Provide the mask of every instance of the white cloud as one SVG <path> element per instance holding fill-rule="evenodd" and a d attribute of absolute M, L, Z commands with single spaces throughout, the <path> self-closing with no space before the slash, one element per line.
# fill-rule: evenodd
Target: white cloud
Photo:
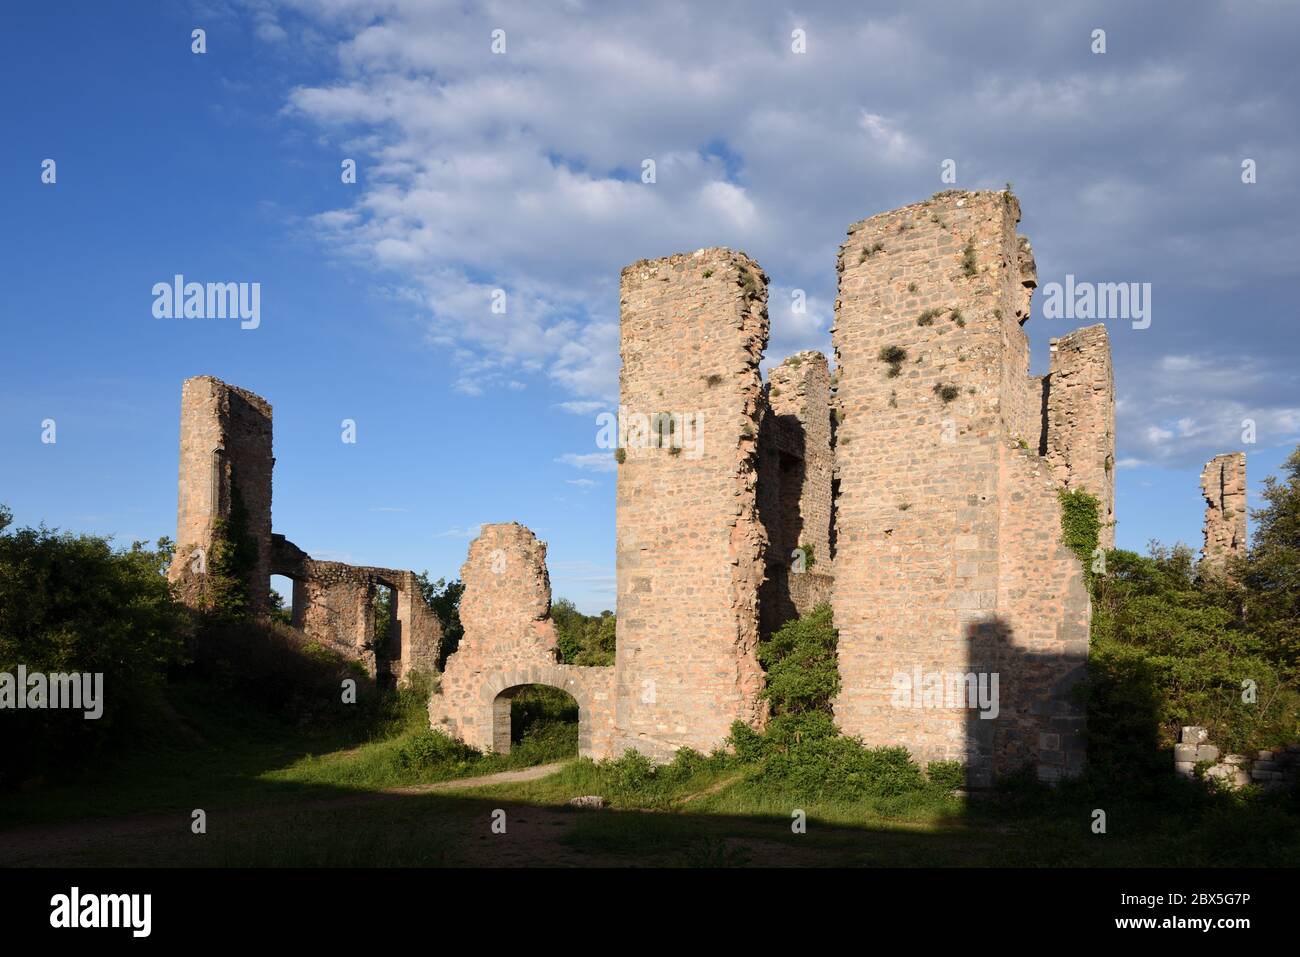
<path fill-rule="evenodd" d="M 834 255 L 847 223 L 939 190 L 939 162 L 956 158 L 959 187 L 1017 185 L 1044 276 L 1138 269 L 1137 280 L 1155 280 L 1162 303 L 1171 285 L 1250 290 L 1263 278 L 1294 280 L 1291 210 L 1300 192 L 1292 90 L 1268 78 L 1291 68 L 1292 51 L 1276 38 L 1293 34 L 1300 14 L 1279 5 L 1245 19 L 1224 8 L 1177 26 L 1177 39 L 1151 37 L 1148 20 L 1117 8 L 1109 17 L 1112 40 L 1161 44 L 1159 57 L 1085 56 L 1091 15 L 1010 0 L 995 23 L 978 7 L 956 7 L 937 19 L 902 1 L 791 14 L 781 5 L 723 5 L 732 15 L 703 17 L 697 5 L 669 0 L 653 7 L 572 3 L 489 7 L 405 0 L 289 0 L 278 5 L 250 0 L 252 26 L 277 51 L 330 37 L 333 56 L 318 80 L 288 91 L 283 115 L 360 163 L 354 200 L 320 212 L 311 225 L 334 250 L 375 271 L 423 316 L 426 341 L 456 358 L 455 390 L 475 396 L 545 377 L 581 402 L 612 401 L 618 392 L 618 269 L 633 260 L 715 245 L 744 249 L 772 275 L 770 361 L 806 347 L 827 350 L 835 290 Z M 1274 376 L 1272 398 L 1237 377 L 1243 369 L 1180 347 L 1181 355 L 1132 357 L 1121 419 L 1121 449 L 1161 461 L 1195 454 L 1230 435 L 1230 416 L 1255 410 L 1276 431 L 1300 403 L 1295 382 Z M 1206 306 L 1154 325 L 1149 339 L 1114 340 L 1117 354 L 1223 321 Z M 1255 347 L 1263 358 L 1288 336 L 1276 309 L 1251 315 Z M 1166 402 L 1146 364 L 1162 374 L 1198 382 Z M 1260 185 L 1246 189 L 1237 179 L 1242 154 L 1262 160 Z M 808 30 L 808 54 L 790 54 L 787 23 Z M 489 30 L 497 23 L 508 32 L 508 55 L 489 54 Z M 806 289 L 808 312 L 791 313 L 788 292 Z M 506 314 L 488 310 L 494 288 L 507 293 Z M 641 162 L 655 159 L 657 182 L 641 183 Z"/>
<path fill-rule="evenodd" d="M 566 453 L 560 456 L 556 461 L 584 470 L 602 472 L 614 472 L 618 466 L 612 452 L 597 452 L 595 453 Z"/>
<path fill-rule="evenodd" d="M 472 539 L 478 536 L 483 525 L 479 524 L 464 528 L 456 526 L 441 532 L 435 534 L 433 538 L 445 538 Z"/>

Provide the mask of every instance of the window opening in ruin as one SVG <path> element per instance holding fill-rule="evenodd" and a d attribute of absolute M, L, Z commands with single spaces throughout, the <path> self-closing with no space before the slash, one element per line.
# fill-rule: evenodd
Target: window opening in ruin
<path fill-rule="evenodd" d="M 399 627 L 397 621 L 397 592 L 392 586 L 381 582 L 375 582 L 371 595 L 371 601 L 374 623 L 372 645 L 375 655 L 377 681 L 384 686 L 394 686 L 397 678 L 391 666 L 393 662 L 400 661 L 401 655 Z"/>
<path fill-rule="evenodd" d="M 296 620 L 294 605 L 294 583 L 292 579 L 282 575 L 271 575 L 269 601 L 270 605 L 269 612 L 271 618 L 284 624 L 301 628 L 301 623 Z"/>

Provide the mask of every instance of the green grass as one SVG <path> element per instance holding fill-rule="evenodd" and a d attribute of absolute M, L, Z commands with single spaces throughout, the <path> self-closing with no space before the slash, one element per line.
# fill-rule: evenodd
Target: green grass
<path fill-rule="evenodd" d="M 0 798 L 0 825 L 83 820 L 86 833 L 19 862 L 65 865 L 190 866 L 998 866 L 1292 866 L 1300 857 L 1300 806 L 1283 794 L 1208 795 L 1198 784 L 1162 778 L 1140 793 L 1129 794 L 1087 779 L 1051 789 L 1027 782 L 969 800 L 934 782 L 895 794 L 810 793 L 764 778 L 763 765 L 723 753 L 706 756 L 687 752 L 658 768 L 637 757 L 599 763 L 574 757 L 576 742 L 566 699 L 540 693 L 516 701 L 518 742 L 508 756 L 479 755 L 441 739 L 423 750 L 415 744 L 427 737 L 420 695 L 390 699 L 370 729 L 290 727 L 197 687 L 172 689 L 177 720 L 132 757 L 98 765 L 77 778 Z M 383 789 L 514 769 L 560 759 L 560 771 L 536 780 L 428 793 L 380 793 Z M 147 834 L 93 818 L 152 811 Z M 569 799 L 590 793 L 604 797 L 604 811 L 567 809 Z M 199 806 L 208 813 L 208 833 L 191 834 L 189 811 Z M 1108 834 L 1091 833 L 1092 811 L 1106 810 Z M 492 814 L 506 811 L 507 834 L 492 833 Z M 807 834 L 790 829 L 796 808 L 807 816 Z"/>
<path fill-rule="evenodd" d="M 520 737 L 508 755 L 481 754 L 462 747 L 438 762 L 412 759 L 418 741 L 436 738 L 427 728 L 424 691 L 414 690 L 388 697 L 368 722 L 347 720 L 302 728 L 288 725 L 203 684 L 181 684 L 168 689 L 174 719 L 128 752 L 111 756 L 25 792 L 0 794 L 0 827 L 167 811 L 264 805 L 427 783 L 521 768 L 577 756 L 576 709 L 545 695 L 521 695 L 513 705 Z"/>

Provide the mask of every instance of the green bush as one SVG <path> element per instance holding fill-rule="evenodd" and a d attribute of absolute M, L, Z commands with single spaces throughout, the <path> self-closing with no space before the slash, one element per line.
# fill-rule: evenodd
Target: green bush
<path fill-rule="evenodd" d="M 763 693 L 775 715 L 798 714 L 816 711 L 830 713 L 832 700 L 839 691 L 840 683 L 836 654 L 837 634 L 833 624 L 833 614 L 829 603 L 821 603 L 804 616 L 787 623 L 759 646 L 758 657 L 767 674 L 766 686 Z"/>
<path fill-rule="evenodd" d="M 9 530 L 13 515 L 0 505 L 0 670 L 14 674 L 20 664 L 30 673 L 102 673 L 102 715 L 88 721 L 81 710 L 23 710 L 4 713 L 6 740 L 0 783 L 10 785 L 48 769 L 84 760 L 112 741 L 124 741 L 147 726 L 160 703 L 165 669 L 183 658 L 186 615 L 174 600 L 164 574 L 171 557 L 170 541 L 163 539 L 154 550 L 139 542 L 124 550 L 115 550 L 105 537 L 61 533 L 44 527 Z"/>
<path fill-rule="evenodd" d="M 439 767 L 473 761 L 481 757 L 477 751 L 439 731 L 425 729 L 412 736 L 397 752 L 398 762 L 404 769 L 426 771 Z"/>
<path fill-rule="evenodd" d="M 934 761 L 927 764 L 926 775 L 931 785 L 937 789 L 947 792 L 964 787 L 966 782 L 966 772 L 965 767 L 960 761 Z"/>
<path fill-rule="evenodd" d="M 1119 775 L 1165 763 L 1159 748 L 1173 745 L 1180 725 L 1206 725 L 1215 743 L 1224 751 L 1246 751 L 1300 740 L 1300 696 L 1273 641 L 1251 628 L 1229 586 L 1199 578 L 1193 555 L 1184 545 L 1168 549 L 1154 543 L 1148 557 L 1121 549 L 1107 553 L 1106 575 L 1094 578 L 1094 610 L 1088 687 L 1090 761 L 1107 773 Z M 1242 682 L 1254 681 L 1257 691 L 1256 702 L 1242 701 Z"/>

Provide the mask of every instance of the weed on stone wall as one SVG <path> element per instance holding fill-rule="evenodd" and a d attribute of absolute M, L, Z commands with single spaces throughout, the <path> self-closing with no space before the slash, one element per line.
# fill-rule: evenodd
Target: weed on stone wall
<path fill-rule="evenodd" d="M 907 359 L 908 354 L 905 348 L 895 345 L 883 346 L 879 351 L 877 358 L 889 366 L 888 378 L 897 377 L 901 372 L 902 363 Z"/>

